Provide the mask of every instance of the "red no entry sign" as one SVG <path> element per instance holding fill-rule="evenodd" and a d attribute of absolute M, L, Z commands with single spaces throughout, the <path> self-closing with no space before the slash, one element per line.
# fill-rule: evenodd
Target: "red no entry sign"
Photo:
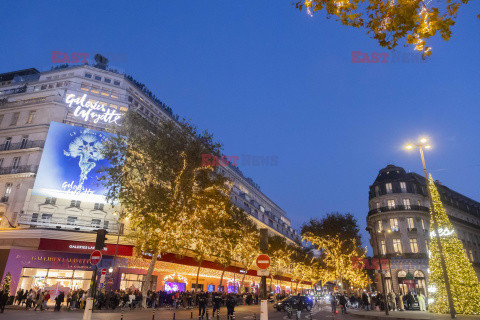
<path fill-rule="evenodd" d="M 105 275 L 107 273 L 107 269 L 105 268 L 104 267 L 101 271 L 101 275 Z"/>
<path fill-rule="evenodd" d="M 265 254 L 262 254 L 257 257 L 256 262 L 257 267 L 261 269 L 266 269 L 270 266 L 271 262 L 271 261 L 269 256 Z"/>
<path fill-rule="evenodd" d="M 102 257 L 102 255 L 100 251 L 96 250 L 94 251 L 93 251 L 90 257 L 90 261 L 91 265 L 96 265 L 101 261 Z"/>
<path fill-rule="evenodd" d="M 108 279 L 107 284 L 110 286 L 112 286 L 114 282 L 113 279 L 109 278 L 111 279 Z"/>

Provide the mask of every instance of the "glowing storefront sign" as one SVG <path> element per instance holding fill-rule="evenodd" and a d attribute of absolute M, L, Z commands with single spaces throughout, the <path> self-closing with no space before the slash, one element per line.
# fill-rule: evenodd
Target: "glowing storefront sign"
<path fill-rule="evenodd" d="M 454 230 L 453 229 L 443 228 L 439 228 L 438 231 L 439 236 L 449 236 L 453 234 L 454 232 Z M 434 238 L 436 236 L 435 231 L 431 231 L 430 234 L 430 238 Z"/>
<path fill-rule="evenodd" d="M 115 124 L 119 125 L 121 124 L 117 122 L 124 116 L 120 113 L 117 113 L 115 109 L 109 108 L 102 104 L 97 100 L 92 100 L 88 99 L 86 94 L 80 97 L 75 94 L 67 94 L 65 101 L 67 103 L 69 108 L 75 108 L 73 116 L 82 118 L 85 122 L 92 121 L 95 123 Z"/>

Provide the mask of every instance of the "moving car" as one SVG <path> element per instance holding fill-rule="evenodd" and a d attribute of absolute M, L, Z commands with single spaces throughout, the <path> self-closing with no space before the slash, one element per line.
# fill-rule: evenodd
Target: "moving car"
<path fill-rule="evenodd" d="M 290 296 L 288 297 L 276 302 L 273 306 L 277 311 L 286 311 L 286 309 L 289 309 L 296 308 L 297 302 L 299 298 L 302 304 L 302 309 L 305 310 L 309 311 L 311 310 L 313 306 L 313 302 L 309 297 L 305 296 Z"/>

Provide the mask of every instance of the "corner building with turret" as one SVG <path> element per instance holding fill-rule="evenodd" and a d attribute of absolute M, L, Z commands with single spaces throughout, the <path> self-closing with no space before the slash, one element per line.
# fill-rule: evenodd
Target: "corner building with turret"
<path fill-rule="evenodd" d="M 392 291 L 405 294 L 409 291 L 421 292 L 427 296 L 428 280 L 428 246 L 430 241 L 430 216 L 429 209 L 430 205 L 425 178 L 419 174 L 411 172 L 407 173 L 403 168 L 393 165 L 388 165 L 380 170 L 374 182 L 369 188 L 369 209 L 367 219 L 367 229 L 370 234 L 370 242 L 374 254 L 374 258 L 389 259 L 389 263 L 385 266 L 383 271 L 387 292 Z M 443 204 L 456 233 L 463 244 L 466 253 L 480 280 L 480 203 L 452 190 L 436 180 L 436 185 Z M 383 290 L 380 273 L 376 272 L 375 277 L 375 282 L 377 290 Z"/>

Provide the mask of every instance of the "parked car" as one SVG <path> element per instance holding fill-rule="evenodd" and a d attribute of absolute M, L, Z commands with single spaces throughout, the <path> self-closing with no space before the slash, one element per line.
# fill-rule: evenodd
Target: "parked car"
<path fill-rule="evenodd" d="M 286 311 L 286 309 L 291 309 L 296 308 L 298 300 L 299 299 L 300 299 L 303 311 L 304 310 L 310 311 L 311 310 L 313 306 L 313 302 L 309 297 L 305 296 L 290 296 L 288 297 L 283 299 L 275 303 L 273 306 L 277 311 Z"/>

